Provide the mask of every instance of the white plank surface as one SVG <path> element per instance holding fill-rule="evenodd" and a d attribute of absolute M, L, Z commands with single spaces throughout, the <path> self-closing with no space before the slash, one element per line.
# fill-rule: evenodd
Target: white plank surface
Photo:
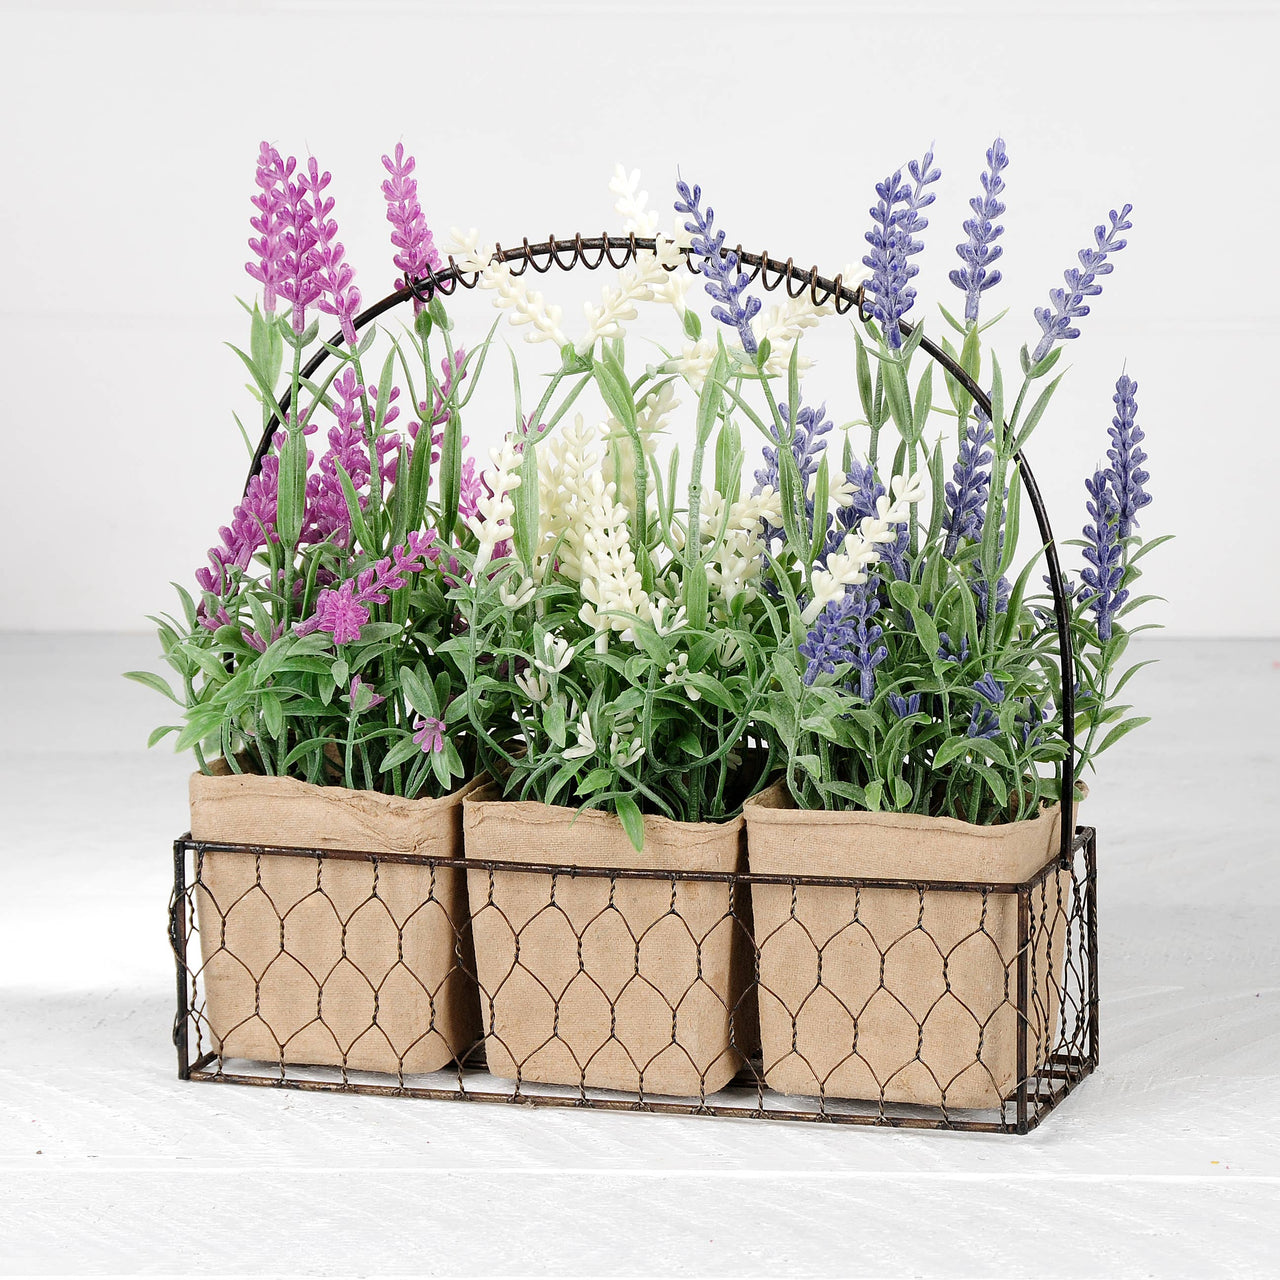
<path fill-rule="evenodd" d="M 0 796 L 0 1273 L 607 1274 L 974 1276 L 1271 1276 L 1280 1264 L 1280 880 L 1278 826 L 1280 642 L 1152 642 L 1135 694 L 1157 721 L 1114 753 L 1084 815 L 1100 829 L 1103 1068 L 1030 1137 L 826 1130 L 811 1126 L 567 1112 L 291 1093 L 178 1083 L 169 1038 L 173 981 L 165 931 L 171 839 L 185 824 L 185 762 L 141 746 L 163 706 L 115 674 L 148 662 L 155 646 L 147 636 L 0 636 L 0 661 L 8 675 Z"/>

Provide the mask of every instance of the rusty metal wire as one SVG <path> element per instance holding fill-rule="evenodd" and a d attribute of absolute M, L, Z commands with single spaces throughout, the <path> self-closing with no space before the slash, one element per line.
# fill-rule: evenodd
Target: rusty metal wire
<path fill-rule="evenodd" d="M 196 842 L 186 835 L 175 842 L 170 928 L 177 964 L 176 1042 L 181 1076 L 192 1080 L 399 1096 L 866 1125 L 1024 1133 L 1037 1126 L 1097 1064 L 1096 838 L 1092 828 L 1079 828 L 1066 861 L 1058 857 L 1025 883 L 928 882 L 825 876 L 631 870 Z"/>

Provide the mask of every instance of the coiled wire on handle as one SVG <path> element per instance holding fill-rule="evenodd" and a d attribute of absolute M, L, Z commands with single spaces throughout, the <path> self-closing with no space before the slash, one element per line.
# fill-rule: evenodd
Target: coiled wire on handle
<path fill-rule="evenodd" d="M 1013 455 L 1037 521 L 1053 595 L 1061 677 L 1060 704 L 1066 750 L 1062 764 L 1060 860 L 1069 867 L 1074 836 L 1075 710 L 1075 665 L 1070 626 L 1070 605 L 1045 502 L 1023 450 Z M 621 270 L 644 252 L 656 252 L 656 238 L 625 235 L 584 236 L 579 233 L 566 240 L 549 235 L 545 241 L 532 244 L 526 236 L 514 249 L 495 245 L 492 261 L 516 265 L 510 273 L 518 278 L 531 269 L 543 275 L 555 267 L 567 272 L 580 266 L 593 271 L 606 264 Z M 859 318 L 867 320 L 863 284 L 847 285 L 840 274 L 830 279 L 819 274 L 817 267 L 797 269 L 791 256 L 783 262 L 770 257 L 767 250 L 756 254 L 739 246 L 734 250 L 750 284 L 758 279 L 767 292 L 784 285 L 788 296 L 795 300 L 807 290 L 815 307 L 830 303 L 840 316 L 857 307 Z M 357 331 L 404 302 L 451 296 L 459 288 L 473 290 L 480 282 L 480 272 L 462 268 L 450 254 L 447 266 L 438 271 L 431 268 L 362 312 L 353 322 Z M 993 413 L 991 400 L 955 360 L 925 335 L 919 346 L 957 381 L 990 419 Z M 245 487 L 258 474 L 278 426 L 288 418 L 292 392 L 286 391 L 263 431 L 252 460 Z M 323 344 L 302 369 L 301 377 L 311 378 L 331 355 Z M 688 246 L 678 247 L 690 272 L 698 273 Z M 332 336 L 328 345 L 337 348 L 344 342 L 341 333 Z M 899 322 L 905 337 L 914 331 L 913 324 Z"/>

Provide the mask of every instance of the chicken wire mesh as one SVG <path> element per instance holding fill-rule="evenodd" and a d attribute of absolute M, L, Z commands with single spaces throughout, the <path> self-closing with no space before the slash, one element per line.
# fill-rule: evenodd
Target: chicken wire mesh
<path fill-rule="evenodd" d="M 214 843 L 183 837 L 175 842 L 170 928 L 177 964 L 176 1042 L 180 1077 L 200 1081 L 427 1098 L 818 1122 L 1026 1133 L 1037 1125 L 1097 1064 L 1096 833 L 1080 827 L 1067 859 L 1056 858 L 1024 884 L 999 884 L 584 867 Z"/>

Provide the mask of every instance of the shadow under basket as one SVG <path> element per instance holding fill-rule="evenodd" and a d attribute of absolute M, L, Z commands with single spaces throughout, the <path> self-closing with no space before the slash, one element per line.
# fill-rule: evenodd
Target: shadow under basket
<path fill-rule="evenodd" d="M 797 810 L 784 783 L 777 783 L 746 805 L 750 870 L 777 875 L 795 867 L 856 882 L 842 888 L 756 883 L 751 890 L 760 968 L 759 993 L 763 1069 L 767 1085 L 785 1094 L 876 1100 L 951 1108 L 994 1108 L 1012 1096 L 1020 1082 L 1045 1067 L 1059 1038 L 1064 968 L 1073 916 L 1071 868 L 1058 857 L 1061 806 L 1045 806 L 1035 819 L 991 826 L 905 814 Z"/>
<path fill-rule="evenodd" d="M 460 856 L 462 800 L 478 781 L 441 800 L 417 800 L 257 775 L 235 775 L 219 760 L 216 775 L 194 774 L 190 783 L 192 838 L 216 846 L 197 851 L 193 889 L 208 1032 L 221 1057 L 370 1070 L 386 1073 L 436 1071 L 472 1045 L 478 1030 L 478 1004 L 470 980 L 471 952 L 464 882 L 459 872 L 434 865 L 380 860 L 379 854 L 416 854 L 445 860 Z M 304 857 L 287 847 L 308 846 Z"/>

